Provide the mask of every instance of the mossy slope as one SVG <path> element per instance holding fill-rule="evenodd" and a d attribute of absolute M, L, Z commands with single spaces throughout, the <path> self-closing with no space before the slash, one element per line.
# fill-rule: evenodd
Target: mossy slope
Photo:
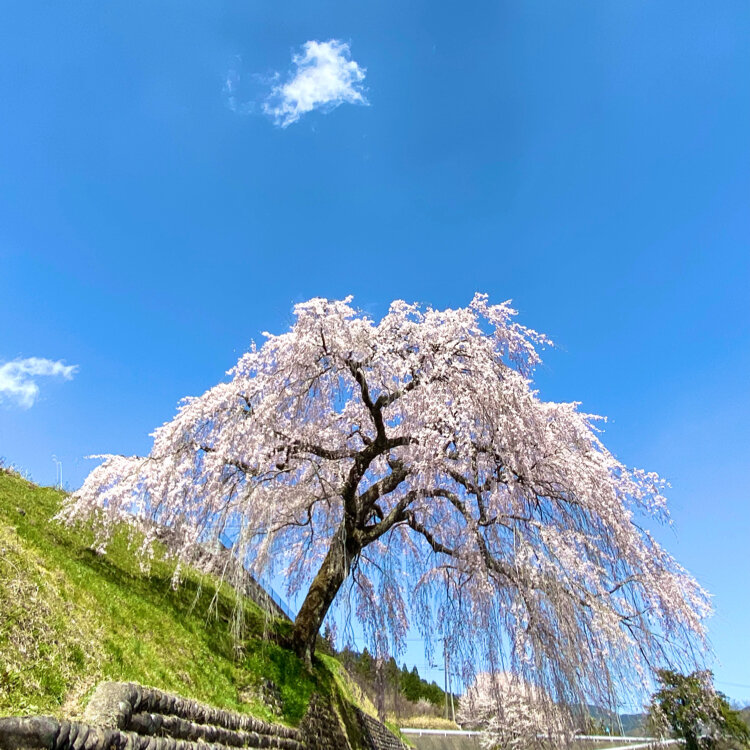
<path fill-rule="evenodd" d="M 136 681 L 220 707 L 294 724 L 299 723 L 314 689 L 327 695 L 340 707 L 347 687 L 344 672 L 333 658 L 319 658 L 313 675 L 307 674 L 296 656 L 267 638 L 284 627 L 282 623 L 267 620 L 254 603 L 243 600 L 245 629 L 239 654 L 229 630 L 237 600 L 232 590 L 189 571 L 178 588 L 171 587 L 173 564 L 157 555 L 148 573 L 143 572 L 124 532 L 116 535 L 104 556 L 91 551 L 92 535 L 86 529 L 66 527 L 52 520 L 65 495 L 51 488 L 41 488 L 8 471 L 0 470 L 0 715 L 45 714 L 74 717 L 81 712 L 93 687 L 101 680 Z M 258 696 L 262 679 L 271 679 L 280 688 L 282 701 L 281 717 L 273 717 Z"/>

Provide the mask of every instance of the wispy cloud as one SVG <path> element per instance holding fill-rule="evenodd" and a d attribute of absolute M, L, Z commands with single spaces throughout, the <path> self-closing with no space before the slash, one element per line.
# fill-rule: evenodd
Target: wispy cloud
<path fill-rule="evenodd" d="M 301 53 L 293 55 L 292 60 L 294 67 L 289 73 L 285 82 L 274 86 L 262 105 L 263 112 L 274 120 L 279 127 L 285 128 L 299 120 L 302 115 L 317 109 L 327 112 L 346 102 L 367 105 L 362 83 L 367 70 L 351 59 L 349 44 L 333 39 L 325 42 L 311 41 L 306 42 Z"/>
<path fill-rule="evenodd" d="M 43 358 L 31 357 L 24 359 L 17 359 L 0 365 L 0 399 L 8 400 L 17 404 L 23 408 L 30 408 L 34 403 L 39 393 L 39 387 L 34 378 L 48 376 L 61 377 L 67 380 L 71 379 L 78 369 L 78 365 L 66 365 L 61 361 L 55 361 Z"/>
<path fill-rule="evenodd" d="M 237 111 L 237 105 L 236 90 L 239 79 L 239 73 L 234 67 L 226 73 L 223 89 L 223 93 L 228 107 L 235 112 Z"/>
<path fill-rule="evenodd" d="M 233 67 L 226 74 L 223 87 L 223 92 L 226 103 L 230 110 L 238 114 L 250 114 L 256 111 L 257 106 L 253 101 L 244 102 L 240 100 L 240 92 L 242 81 L 240 70 L 242 60 L 240 56 L 236 56 Z M 258 79 L 258 76 L 253 76 L 254 79 Z"/>

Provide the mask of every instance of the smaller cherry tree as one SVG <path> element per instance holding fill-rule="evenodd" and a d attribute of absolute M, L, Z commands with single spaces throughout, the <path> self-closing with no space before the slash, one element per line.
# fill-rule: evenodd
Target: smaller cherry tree
<path fill-rule="evenodd" d="M 461 698 L 458 720 L 465 728 L 482 730 L 482 746 L 488 750 L 499 748 L 510 750 L 524 750 L 528 748 L 554 748 L 566 743 L 572 736 L 571 714 L 557 706 L 537 687 L 528 683 L 517 675 L 505 672 L 481 672 L 476 675 L 474 681 Z"/>

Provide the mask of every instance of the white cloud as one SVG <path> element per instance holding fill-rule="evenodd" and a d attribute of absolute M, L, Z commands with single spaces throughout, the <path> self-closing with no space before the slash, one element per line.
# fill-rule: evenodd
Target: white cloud
<path fill-rule="evenodd" d="M 17 359 L 0 365 L 0 399 L 6 399 L 15 402 L 23 408 L 30 408 L 34 403 L 39 393 L 39 387 L 34 378 L 44 376 L 58 376 L 70 381 L 78 369 L 78 365 L 66 365 L 61 361 L 55 361 L 43 358 L 31 357 L 24 359 Z"/>
<path fill-rule="evenodd" d="M 284 128 L 297 121 L 304 114 L 317 109 L 329 111 L 346 102 L 367 105 L 362 86 L 366 70 L 350 58 L 350 45 L 335 39 L 324 42 L 308 41 L 303 46 L 303 52 L 292 56 L 294 67 L 285 83 L 274 86 L 262 106 L 263 112 Z"/>

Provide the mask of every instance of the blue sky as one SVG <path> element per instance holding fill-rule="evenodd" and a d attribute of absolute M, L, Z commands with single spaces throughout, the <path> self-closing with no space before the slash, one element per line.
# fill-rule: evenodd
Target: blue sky
<path fill-rule="evenodd" d="M 452 307 L 466 304 L 478 289 L 497 302 L 512 297 L 523 321 L 557 341 L 537 379 L 545 398 L 583 401 L 584 408 L 610 417 L 605 442 L 626 463 L 658 471 L 669 479 L 675 528 L 660 535 L 669 548 L 715 595 L 716 614 L 711 624 L 719 688 L 750 703 L 749 605 L 750 333 L 750 6 L 743 0 L 517 0 L 468 3 L 402 3 L 101 0 L 69 3 L 29 1 L 4 7 L 0 47 L 0 454 L 43 483 L 55 482 L 54 453 L 62 462 L 65 481 L 76 488 L 90 468 L 88 453 L 145 453 L 150 430 L 172 416 L 178 399 L 213 385 L 262 330 L 280 332 L 290 324 L 292 303 L 316 296 L 355 296 L 356 303 L 378 317 L 395 297 Z M 324 79 L 294 79 L 322 62 L 304 44 L 338 40 Z M 8 364 L 33 357 L 51 361 L 46 366 Z"/>

